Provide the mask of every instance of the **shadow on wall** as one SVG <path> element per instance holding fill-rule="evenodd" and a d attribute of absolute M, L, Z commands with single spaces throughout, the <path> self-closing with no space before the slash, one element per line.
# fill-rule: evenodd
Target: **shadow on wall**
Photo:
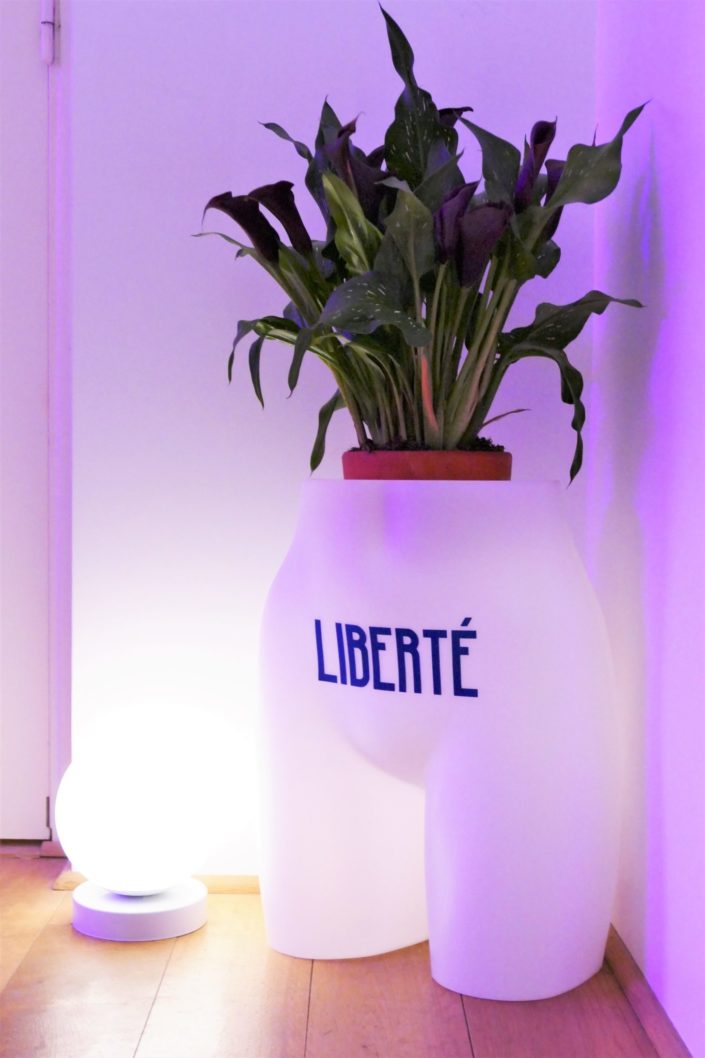
<path fill-rule="evenodd" d="M 625 741 L 626 772 L 622 848 L 623 869 L 617 896 L 617 921 L 628 924 L 629 940 L 638 959 L 643 962 L 648 900 L 650 904 L 649 918 L 660 921 L 664 911 L 653 906 L 661 887 L 654 871 L 653 845 L 660 842 L 653 828 L 658 825 L 659 810 L 647 812 L 647 797 L 659 799 L 658 758 L 650 749 L 657 712 L 654 696 L 659 682 L 652 670 L 658 663 L 658 615 L 663 609 L 664 580 L 660 575 L 659 557 L 664 549 L 665 520 L 659 514 L 667 506 L 668 457 L 659 414 L 659 377 L 664 368 L 658 356 L 666 313 L 660 203 L 652 138 L 648 162 L 633 185 L 631 212 L 612 210 L 606 241 L 619 252 L 610 254 L 605 271 L 605 290 L 619 296 L 638 296 L 645 304 L 644 310 L 617 310 L 600 325 L 596 351 L 596 378 L 593 406 L 600 422 L 596 473 L 599 478 L 595 554 L 595 575 L 614 648 L 619 704 Z M 629 881 L 647 876 L 655 891 L 635 891 Z"/>

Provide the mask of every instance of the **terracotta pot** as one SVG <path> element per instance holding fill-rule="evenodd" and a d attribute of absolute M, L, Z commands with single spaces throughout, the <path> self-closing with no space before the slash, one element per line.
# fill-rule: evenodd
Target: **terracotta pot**
<path fill-rule="evenodd" d="M 350 480 L 481 480 L 507 481 L 511 479 L 512 457 L 511 453 L 500 451 L 422 450 L 380 450 L 376 451 L 352 450 L 342 454 L 344 478 Z"/>

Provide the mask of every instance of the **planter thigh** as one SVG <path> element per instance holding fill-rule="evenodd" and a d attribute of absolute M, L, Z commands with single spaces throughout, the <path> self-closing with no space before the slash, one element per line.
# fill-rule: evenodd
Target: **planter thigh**
<path fill-rule="evenodd" d="M 273 588 L 265 616 L 262 640 L 261 789 L 261 889 L 268 941 L 273 948 L 288 955 L 318 959 L 368 956 L 415 944 L 427 938 L 423 844 L 424 790 L 379 769 L 358 752 L 341 730 L 330 707 L 331 687 L 316 680 L 312 617 L 305 583 L 299 581 L 301 570 L 289 565 L 283 570 Z"/>

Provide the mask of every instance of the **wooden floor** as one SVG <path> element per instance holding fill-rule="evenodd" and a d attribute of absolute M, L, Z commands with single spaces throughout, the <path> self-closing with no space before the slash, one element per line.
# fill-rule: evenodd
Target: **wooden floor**
<path fill-rule="evenodd" d="M 177 939 L 143 945 L 96 942 L 71 929 L 71 892 L 52 890 L 52 882 L 65 867 L 65 861 L 36 858 L 36 851 L 0 852 L 0 988 L 0 1056 L 6 1058 L 359 1058 L 677 1058 L 688 1056 L 666 1018 L 654 1017 L 653 1000 L 643 979 L 621 985 L 608 965 L 581 988 L 549 1001 L 513 1003 L 481 1001 L 451 993 L 430 980 L 427 944 L 363 960 L 313 962 L 280 956 L 266 947 L 258 895 L 209 895 L 209 923 L 199 932 Z"/>

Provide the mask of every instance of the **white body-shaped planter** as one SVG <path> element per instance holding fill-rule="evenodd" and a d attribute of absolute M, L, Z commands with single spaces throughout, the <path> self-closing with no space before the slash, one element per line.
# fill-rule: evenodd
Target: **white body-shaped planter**
<path fill-rule="evenodd" d="M 547 997 L 575 987 L 601 967 L 615 886 L 618 824 L 616 739 L 611 671 L 603 621 L 565 520 L 559 485 L 499 482 L 311 481 L 305 486 L 296 536 L 270 593 L 263 627 L 263 796 L 261 884 L 269 942 L 282 952 L 311 959 L 363 956 L 415 943 L 426 936 L 426 905 L 433 977 L 448 988 L 480 997 L 517 1000 Z"/>

